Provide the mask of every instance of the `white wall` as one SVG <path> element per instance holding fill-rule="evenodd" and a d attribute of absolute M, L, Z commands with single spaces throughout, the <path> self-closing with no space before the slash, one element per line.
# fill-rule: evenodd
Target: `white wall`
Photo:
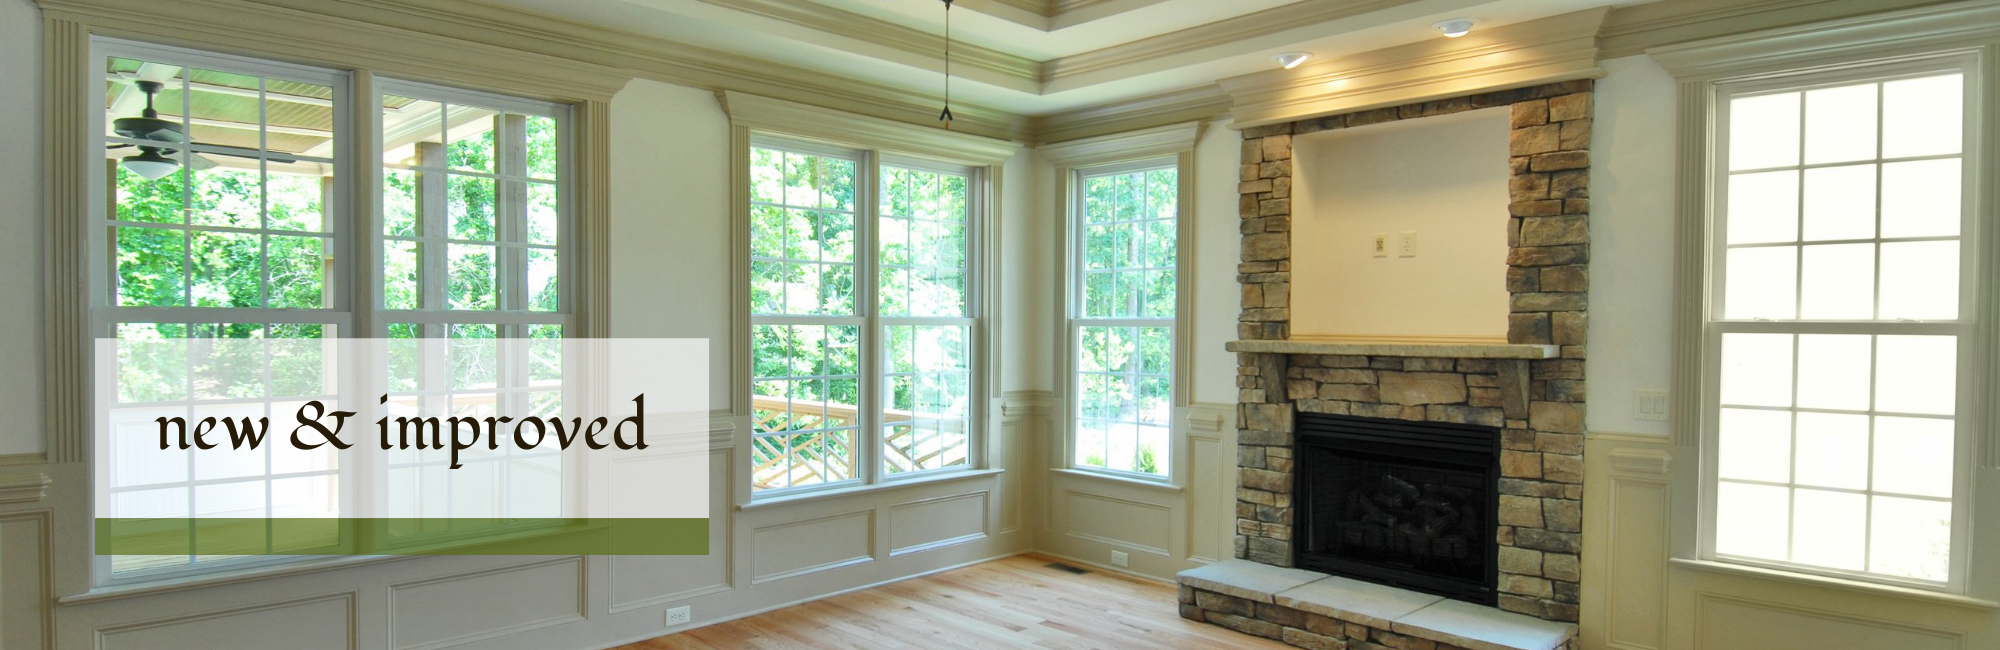
<path fill-rule="evenodd" d="M 1509 310 L 1506 283 L 1509 111 L 1504 107 L 1302 135 L 1294 138 L 1291 308 L 1293 336 L 1423 336 L 1505 338 Z M 1386 256 L 1376 257 L 1373 248 L 1375 234 L 1385 235 Z M 1403 257 L 1403 239 L 1413 231 L 1414 256 Z"/>
<path fill-rule="evenodd" d="M 12 152 L 0 159 L 0 217 L 0 229 L 9 235 L 0 239 L 0 279 L 0 305 L 41 305 L 43 229 L 40 129 L 40 19 L 31 0 L 0 0 L 0 62 L 0 89 L 0 113 L 13 124 L 0 130 L 0 151 Z M 41 453 L 42 377 L 32 370 L 40 367 L 42 341 L 41 310 L 16 308 L 0 311 L 0 365 L 11 370 L 0 377 L 0 412 L 15 414 L 8 430 L 0 433 L 0 456 Z"/>
<path fill-rule="evenodd" d="M 1238 399 L 1235 381 L 1236 355 L 1223 349 L 1226 343 L 1239 338 L 1237 327 L 1241 298 L 1236 269 L 1240 256 L 1240 220 L 1237 189 L 1241 156 L 1241 135 L 1225 121 L 1210 123 L 1196 148 L 1195 193 L 1195 241 L 1192 256 L 1194 269 L 1190 283 L 1194 292 L 1193 337 L 1193 402 L 1221 404 L 1232 408 Z"/>
<path fill-rule="evenodd" d="M 1651 434 L 1666 434 L 1667 422 L 1635 420 L 1635 389 L 1665 389 L 1671 384 L 1671 330 L 1673 237 L 1677 93 L 1674 80 L 1648 56 L 1611 59 L 1601 64 L 1609 74 L 1597 83 L 1591 166 L 1591 247 L 1588 387 L 1590 392 L 1587 424 L 1591 431 Z"/>

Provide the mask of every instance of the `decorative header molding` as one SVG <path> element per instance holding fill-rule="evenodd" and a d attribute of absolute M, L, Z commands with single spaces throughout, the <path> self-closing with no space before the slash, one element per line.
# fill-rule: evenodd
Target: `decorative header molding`
<path fill-rule="evenodd" d="M 1604 7 L 1475 32 L 1459 39 L 1434 39 L 1304 66 L 1293 70 L 1273 70 L 1219 81 L 1233 99 L 1233 128 L 1244 128 L 1555 82 L 1600 77 L 1605 73 L 1597 65 L 1596 35 L 1608 12 Z"/>
<path fill-rule="evenodd" d="M 1894 57 L 1920 50 L 1927 54 L 1957 46 L 1980 47 L 2000 35 L 2000 0 L 1976 0 L 1964 2 L 1891 12 L 1703 40 L 1689 43 L 1651 48 L 1647 52 L 1669 72 L 1682 80 L 1705 79 L 1726 76 L 1752 76 L 1765 72 L 1841 64 L 1845 59 Z"/>
<path fill-rule="evenodd" d="M 1060 168 L 1071 168 L 1085 165 L 1118 162 L 1152 157 L 1169 156 L 1193 149 L 1204 130 L 1203 122 L 1189 122 L 1089 138 L 1042 146 L 1037 149 L 1050 163 Z"/>
<path fill-rule="evenodd" d="M 942 128 L 915 128 L 907 123 L 733 91 L 721 91 L 716 94 L 732 123 L 758 131 L 771 132 L 866 148 L 883 148 L 910 154 L 975 165 L 997 165 L 1011 157 L 1020 147 L 1019 143 L 946 130 Z"/>

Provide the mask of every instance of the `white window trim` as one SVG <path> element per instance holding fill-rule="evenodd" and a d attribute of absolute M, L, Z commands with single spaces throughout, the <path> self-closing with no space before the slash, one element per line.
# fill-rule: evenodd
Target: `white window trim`
<path fill-rule="evenodd" d="M 1207 126 L 1202 122 L 1189 122 L 1041 146 L 1038 151 L 1056 167 L 1056 211 L 1062 225 L 1054 324 L 1063 341 L 1054 361 L 1060 414 L 1055 420 L 1061 428 L 1050 469 L 1061 473 L 1120 480 L 1130 485 L 1176 490 L 1184 488 L 1190 475 L 1186 463 L 1189 427 L 1186 414 L 1192 403 L 1192 355 L 1194 286 L 1191 275 L 1195 249 L 1195 146 Z M 1172 400 L 1164 474 L 1155 475 L 1079 465 L 1074 462 L 1077 425 L 1076 341 L 1081 251 L 1078 235 L 1082 218 L 1082 177 L 1122 169 L 1149 169 L 1175 166 L 1179 180 L 1177 215 L 1177 301 L 1174 323 L 1174 361 L 1170 380 Z"/>
<path fill-rule="evenodd" d="M 760 143 L 805 150 L 863 152 L 857 183 L 865 176 L 870 185 L 866 193 L 857 188 L 857 254 L 877 255 L 874 237 L 880 167 L 887 164 L 970 175 L 967 297 L 971 326 L 971 402 L 968 461 L 964 466 L 882 476 L 878 432 L 857 435 L 857 481 L 755 491 L 747 470 L 731 485 L 733 506 L 740 510 L 767 503 L 787 502 L 822 493 L 853 494 L 920 484 L 955 476 L 989 473 L 1000 408 L 994 404 L 999 396 L 1002 357 L 995 353 L 1001 316 L 998 301 L 1000 283 L 999 254 L 1001 165 L 1020 147 L 1015 143 L 939 129 L 912 128 L 910 124 L 725 90 L 717 98 L 731 119 L 731 206 L 732 304 L 728 416 L 737 422 L 731 466 L 747 469 L 751 463 L 751 383 L 753 372 L 751 337 L 750 216 L 749 170 L 752 148 Z M 867 304 L 860 373 L 862 402 L 874 401 L 881 389 L 879 326 L 875 313 L 874 261 L 865 273 L 857 269 L 857 306 Z"/>
<path fill-rule="evenodd" d="M 2000 242 L 2000 226 L 1995 225 L 1992 132 L 1983 123 L 1994 109 L 1991 101 L 2000 49 L 2000 6 L 1949 5 L 1880 14 L 1819 24 L 1657 48 L 1647 52 L 1680 81 L 1679 182 L 1677 205 L 1672 443 L 1693 448 L 1702 456 L 1698 504 L 1677 515 L 1671 547 L 1675 563 L 1692 566 L 1731 566 L 1777 574 L 1798 575 L 1882 593 L 1913 591 L 1946 594 L 1971 594 L 1968 572 L 1973 561 L 1972 514 L 1991 506 L 1976 503 L 1970 480 L 1975 467 L 2000 468 L 2000 439 L 1990 425 L 2000 421 L 2000 403 L 1979 399 L 2000 375 L 2000 356 L 1993 353 L 2000 331 L 1994 312 L 2000 305 L 2000 284 L 1988 280 Z M 1975 65 L 1966 72 L 1967 126 L 1965 151 L 1967 227 L 1962 233 L 1962 293 L 1968 297 L 1961 342 L 1952 568 L 1947 584 L 1900 580 L 1885 576 L 1716 557 L 1714 547 L 1715 428 L 1713 414 L 1718 395 L 1714 351 L 1720 342 L 1710 314 L 1719 312 L 1720 278 L 1711 272 L 1717 249 L 1720 171 L 1723 92 L 1735 84 L 1798 84 L 1798 80 L 1868 65 L 1889 65 L 1956 56 Z"/>

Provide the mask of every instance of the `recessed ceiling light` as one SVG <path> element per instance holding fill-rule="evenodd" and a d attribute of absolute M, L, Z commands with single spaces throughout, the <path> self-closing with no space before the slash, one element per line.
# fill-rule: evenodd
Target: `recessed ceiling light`
<path fill-rule="evenodd" d="M 1473 19 L 1465 18 L 1453 18 L 1435 24 L 1434 27 L 1440 30 L 1443 35 L 1448 38 L 1455 38 L 1467 35 L 1478 21 Z"/>
<path fill-rule="evenodd" d="M 1304 52 L 1288 52 L 1273 57 L 1285 69 L 1291 69 L 1300 65 L 1311 58 L 1312 54 Z"/>

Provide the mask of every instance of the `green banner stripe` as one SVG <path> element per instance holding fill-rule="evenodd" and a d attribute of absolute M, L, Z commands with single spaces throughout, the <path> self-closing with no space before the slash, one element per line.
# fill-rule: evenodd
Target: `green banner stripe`
<path fill-rule="evenodd" d="M 95 553 L 101 555 L 189 555 L 210 556 L 315 555 L 708 555 L 709 519 L 702 518 L 559 518 L 506 520 L 469 518 L 162 518 L 140 519 L 96 518 Z"/>

